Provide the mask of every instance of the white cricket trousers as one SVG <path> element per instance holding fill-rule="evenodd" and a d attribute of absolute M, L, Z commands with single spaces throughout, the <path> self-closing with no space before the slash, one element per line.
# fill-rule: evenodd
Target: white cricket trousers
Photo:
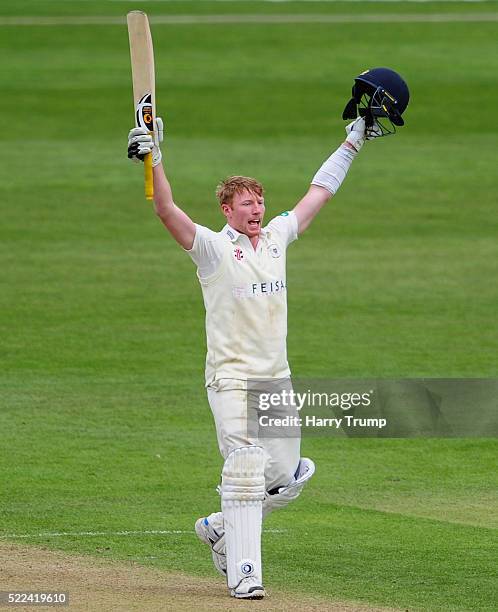
<path fill-rule="evenodd" d="M 265 484 L 267 492 L 279 487 L 286 486 L 292 482 L 300 461 L 300 437 L 264 438 L 249 438 L 247 430 L 247 392 L 243 389 L 234 389 L 230 380 L 216 381 L 216 388 L 212 386 L 207 388 L 208 399 L 215 423 L 219 448 L 224 460 L 234 448 L 256 444 L 262 447 L 265 453 Z"/>

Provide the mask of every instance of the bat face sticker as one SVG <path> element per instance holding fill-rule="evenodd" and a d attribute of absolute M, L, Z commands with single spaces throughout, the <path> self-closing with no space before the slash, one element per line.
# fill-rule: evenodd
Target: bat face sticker
<path fill-rule="evenodd" d="M 137 127 L 145 128 L 150 131 L 154 130 L 153 121 L 152 93 L 147 93 L 140 99 L 137 105 L 136 112 L 136 123 Z"/>

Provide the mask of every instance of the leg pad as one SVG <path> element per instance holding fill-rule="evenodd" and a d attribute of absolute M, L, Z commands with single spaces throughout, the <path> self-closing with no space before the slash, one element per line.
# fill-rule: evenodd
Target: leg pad
<path fill-rule="evenodd" d="M 227 559 L 227 581 L 230 589 L 236 589 L 242 580 L 250 577 L 252 583 L 262 585 L 261 552 L 261 537 L 262 505 L 265 494 L 264 461 L 264 453 L 262 448 L 257 446 L 249 446 L 233 450 L 228 456 L 223 466 L 221 492 Z"/>

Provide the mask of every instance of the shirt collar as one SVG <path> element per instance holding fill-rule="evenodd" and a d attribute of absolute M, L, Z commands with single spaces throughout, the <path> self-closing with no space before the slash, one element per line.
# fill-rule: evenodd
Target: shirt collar
<path fill-rule="evenodd" d="M 226 235 L 232 242 L 235 242 L 238 238 L 240 236 L 240 232 L 230 226 L 230 225 L 226 224 L 222 230 L 222 234 Z"/>
<path fill-rule="evenodd" d="M 239 236 L 243 235 L 237 230 L 232 227 L 228 224 L 226 224 L 222 230 L 221 233 L 227 236 L 232 243 L 236 242 L 239 237 Z M 261 235 L 267 235 L 270 231 L 265 228 L 261 228 Z"/>

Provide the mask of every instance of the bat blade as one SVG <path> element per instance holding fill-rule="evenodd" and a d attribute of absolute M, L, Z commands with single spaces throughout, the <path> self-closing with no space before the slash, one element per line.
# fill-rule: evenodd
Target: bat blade
<path fill-rule="evenodd" d="M 153 135 L 154 129 L 154 120 L 156 115 L 155 96 L 155 77 L 153 44 L 147 15 L 141 11 L 130 11 L 127 16 L 128 31 L 130 48 L 135 116 L 135 127 L 144 127 Z M 144 160 L 145 184 L 145 193 L 146 199 L 153 199 L 154 192 L 153 188 L 152 157 L 149 153 Z"/>

